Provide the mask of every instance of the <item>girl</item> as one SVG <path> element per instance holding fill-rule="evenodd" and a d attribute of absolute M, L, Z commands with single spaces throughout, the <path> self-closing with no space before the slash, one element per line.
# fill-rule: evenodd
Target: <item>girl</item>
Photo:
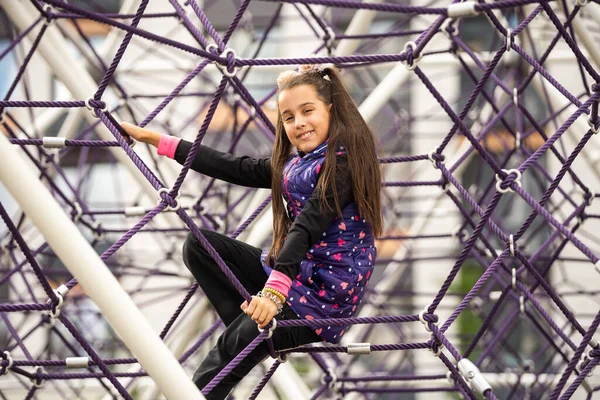
<path fill-rule="evenodd" d="M 273 151 L 270 160 L 235 156 L 202 146 L 192 165 L 197 172 L 238 185 L 272 189 L 273 225 L 274 230 L 272 246 L 267 254 L 254 247 L 209 230 L 202 230 L 203 234 L 250 293 L 257 293 L 248 305 L 191 233 L 183 246 L 183 260 L 227 327 L 194 375 L 195 384 L 201 389 L 258 335 L 257 324 L 262 329 L 277 315 L 278 319 L 311 319 L 352 317 L 356 312 L 372 272 L 376 254 L 374 238 L 381 233 L 380 192 L 381 178 L 374 137 L 342 83 L 337 72 L 332 66 L 310 65 L 281 74 L 278 79 L 278 118 Z M 348 328 L 340 323 L 316 328 L 296 327 L 274 330 L 273 341 L 276 350 L 289 349 L 320 340 L 337 343 Z M 183 165 L 192 143 L 124 123 L 122 127 L 134 139 L 157 146 L 159 154 L 173 158 Z M 269 355 L 267 345 L 264 341 L 247 357 L 208 395 L 207 399 L 223 399 L 250 370 Z"/>

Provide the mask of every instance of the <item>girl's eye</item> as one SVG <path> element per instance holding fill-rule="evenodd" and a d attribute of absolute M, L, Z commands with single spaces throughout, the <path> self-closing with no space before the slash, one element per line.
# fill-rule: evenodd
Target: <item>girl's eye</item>
<path fill-rule="evenodd" d="M 311 112 L 312 110 L 313 109 L 308 109 L 304 111 L 305 114 Z"/>
<path fill-rule="evenodd" d="M 290 117 L 288 117 L 284 119 L 284 122 L 288 122 L 292 120 L 292 118 Z"/>

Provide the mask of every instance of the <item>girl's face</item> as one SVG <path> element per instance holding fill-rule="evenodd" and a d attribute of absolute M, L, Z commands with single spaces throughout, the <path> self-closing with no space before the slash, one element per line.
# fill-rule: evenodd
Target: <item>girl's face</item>
<path fill-rule="evenodd" d="M 292 145 L 302 152 L 307 153 L 311 152 L 321 144 L 328 138 L 329 132 L 330 116 L 331 104 L 326 104 L 319 98 L 315 89 L 312 85 L 305 84 L 282 90 L 279 94 L 278 104 L 285 131 Z"/>

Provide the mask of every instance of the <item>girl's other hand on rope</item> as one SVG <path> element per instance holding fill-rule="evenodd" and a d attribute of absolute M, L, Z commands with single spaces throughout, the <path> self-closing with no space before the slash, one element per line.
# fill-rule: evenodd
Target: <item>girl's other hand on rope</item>
<path fill-rule="evenodd" d="M 130 137 L 139 142 L 147 143 L 153 145 L 154 147 L 158 147 L 162 134 L 150 130 L 145 128 L 142 128 L 128 122 L 121 122 L 120 124 L 123 129 Z"/>
<path fill-rule="evenodd" d="M 247 301 L 241 304 L 240 308 L 258 324 L 261 329 L 265 328 L 271 321 L 277 313 L 278 310 L 275 302 L 267 298 L 253 296 L 249 305 Z"/>

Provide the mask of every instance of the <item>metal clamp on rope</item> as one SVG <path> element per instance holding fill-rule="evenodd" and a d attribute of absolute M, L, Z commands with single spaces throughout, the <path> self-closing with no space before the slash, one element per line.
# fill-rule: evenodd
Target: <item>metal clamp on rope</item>
<path fill-rule="evenodd" d="M 172 206 L 165 200 L 167 203 L 167 207 L 164 209 L 167 211 L 178 211 L 181 207 L 179 201 L 179 195 L 174 199 L 169 196 L 169 198 L 173 200 L 175 202 L 175 206 Z M 163 193 L 165 193 L 168 197 L 169 193 L 169 189 L 167 188 L 162 188 L 158 190 L 159 203 L 164 200 L 163 199 L 161 195 Z"/>
<path fill-rule="evenodd" d="M 229 64 L 221 64 L 215 60 L 215 65 L 219 68 L 224 75 L 230 78 L 236 77 L 237 71 L 241 68 L 234 66 L 232 70 L 233 71 L 229 71 Z M 228 61 L 228 55 L 231 54 L 234 60 L 234 62 L 237 57 L 236 52 L 230 48 L 226 48 L 220 55 L 221 58 L 226 58 Z M 209 49 L 214 47 L 218 48 L 215 44 L 210 44 L 207 46 L 207 50 L 210 51 Z"/>
<path fill-rule="evenodd" d="M 484 377 L 478 368 L 469 360 L 463 357 L 458 363 L 458 368 L 460 373 L 471 386 L 474 390 L 485 396 L 492 388 L 488 381 Z"/>
<path fill-rule="evenodd" d="M 5 359 L 8 361 L 7 365 L 0 369 L 0 376 L 3 376 L 8 374 L 8 370 L 12 368 L 14 362 L 12 357 L 11 356 L 9 351 L 4 351 L 3 353 L 3 357 L 0 357 L 1 358 Z"/>
<path fill-rule="evenodd" d="M 277 326 L 277 321 L 274 317 L 272 320 L 272 325 L 270 329 L 269 327 L 269 332 L 266 338 L 266 339 L 270 339 L 272 336 Z M 258 331 L 262 333 L 265 329 L 263 328 L 257 327 Z"/>
<path fill-rule="evenodd" d="M 510 234 L 509 237 L 509 247 L 510 253 L 514 258 L 515 254 L 515 248 L 516 248 L 513 234 Z"/>
<path fill-rule="evenodd" d="M 351 343 L 347 345 L 347 353 L 353 355 L 362 355 L 371 354 L 371 344 L 369 343 Z"/>
<path fill-rule="evenodd" d="M 512 274 L 511 285 L 513 290 L 516 290 L 516 286 L 517 278 L 516 273 L 517 271 L 515 267 L 513 267 L 512 270 Z"/>
<path fill-rule="evenodd" d="M 329 25 L 325 29 L 326 34 L 322 37 L 320 38 L 325 41 L 325 44 L 327 48 L 331 47 L 336 38 L 335 32 L 333 30 Z"/>
<path fill-rule="evenodd" d="M 593 359 L 593 355 L 590 353 L 594 350 L 592 349 L 591 349 L 587 352 L 585 352 L 581 354 L 580 360 L 577 365 L 577 369 L 579 369 L 579 371 L 583 371 L 589 362 Z M 596 367 L 595 365 L 587 374 L 588 378 L 592 376 Z"/>
<path fill-rule="evenodd" d="M 85 105 L 86 107 L 95 118 L 99 118 L 99 116 L 96 111 L 96 108 L 91 105 L 91 101 L 94 99 L 91 97 L 90 97 L 85 100 Z M 104 103 L 104 107 L 99 110 L 103 113 L 107 111 L 107 107 L 106 103 Z"/>
<path fill-rule="evenodd" d="M 517 169 L 509 169 L 511 170 L 502 169 L 502 170 L 507 176 L 513 174 L 513 172 L 516 176 L 514 183 L 521 187 L 521 172 Z M 508 187 L 504 189 L 500 186 L 502 185 L 503 181 L 500 177 L 499 174 L 496 174 L 496 190 L 501 193 L 504 194 L 508 192 L 513 192 L 512 188 Z"/>
<path fill-rule="evenodd" d="M 595 269 L 599 274 L 600 272 L 600 260 L 596 262 L 595 265 Z"/>
<path fill-rule="evenodd" d="M 325 384 L 327 381 L 327 377 L 330 377 L 330 381 L 328 382 L 328 386 L 330 390 L 337 392 L 340 386 L 340 384 L 337 379 L 337 376 L 334 371 L 331 367 L 327 369 L 326 374 L 322 376 L 321 380 L 321 384 Z"/>
<path fill-rule="evenodd" d="M 513 40 L 512 32 L 510 28 L 506 28 L 507 33 L 506 34 L 506 52 L 510 52 Z"/>
<path fill-rule="evenodd" d="M 276 358 L 279 363 L 282 364 L 288 361 L 288 354 L 283 352 L 277 352 L 277 358 Z"/>
<path fill-rule="evenodd" d="M 100 242 L 104 241 L 105 237 L 105 233 L 102 228 L 102 225 L 100 221 L 95 221 L 95 222 L 93 226 L 93 235 L 95 240 L 99 242 Z"/>
<path fill-rule="evenodd" d="M 589 198 L 587 200 L 587 204 L 589 207 L 593 203 L 593 199 L 594 201 L 596 195 L 594 191 L 589 190 Z"/>
<path fill-rule="evenodd" d="M 83 213 L 83 211 L 80 205 L 76 202 L 73 205 L 73 211 L 75 211 L 75 213 L 72 212 L 71 214 L 73 215 L 73 220 L 75 223 L 79 222 L 80 219 Z"/>
<path fill-rule="evenodd" d="M 454 19 L 466 17 L 472 17 L 477 15 L 480 13 L 476 9 L 476 1 L 465 1 L 465 2 L 453 4 L 449 5 L 447 11 L 448 17 Z"/>
<path fill-rule="evenodd" d="M 600 125 L 597 126 L 592 120 L 592 116 L 589 116 L 587 119 L 588 124 L 593 133 L 596 134 L 600 131 Z"/>
<path fill-rule="evenodd" d="M 519 298 L 519 311 L 521 315 L 524 315 L 525 313 L 525 298 L 522 294 Z"/>
<path fill-rule="evenodd" d="M 60 315 L 62 306 L 63 306 L 63 297 L 57 290 L 53 290 L 58 299 L 58 303 L 54 309 L 53 311 L 52 305 L 50 300 L 48 301 L 51 305 L 50 309 L 48 310 L 48 314 L 52 320 L 53 320 L 57 319 Z"/>
<path fill-rule="evenodd" d="M 59 294 L 64 298 L 68 294 L 70 290 L 67 286 L 63 284 L 64 285 L 59 286 L 55 291 Z"/>
<path fill-rule="evenodd" d="M 422 53 L 418 55 L 419 56 L 415 58 L 414 56 L 417 46 L 415 42 L 413 41 L 408 41 L 405 45 L 403 49 L 403 53 L 406 55 L 408 49 L 411 48 L 413 56 L 413 59 L 411 64 L 409 66 L 408 61 L 409 60 L 405 60 L 404 63 L 407 67 L 408 70 L 414 70 L 417 66 L 419 61 L 422 59 L 423 55 Z"/>
<path fill-rule="evenodd" d="M 48 4 L 46 4 L 45 6 L 44 4 L 43 10 L 45 18 L 44 25 L 47 26 L 51 24 L 55 20 L 52 18 L 52 14 L 54 10 L 52 6 Z"/>
<path fill-rule="evenodd" d="M 58 157 L 58 150 L 54 149 L 47 151 L 44 158 L 41 162 L 41 166 L 46 169 L 52 167 L 56 161 L 55 161 Z"/>
<path fill-rule="evenodd" d="M 449 39 L 452 40 L 451 33 L 452 32 L 448 29 L 453 21 L 451 18 L 446 18 L 440 27 L 440 31 Z"/>
<path fill-rule="evenodd" d="M 587 6 L 585 5 L 589 4 L 590 0 L 574 0 L 575 6 L 576 6 L 581 8 Z"/>
<path fill-rule="evenodd" d="M 58 149 L 66 147 L 66 138 L 64 137 L 43 137 L 42 140 L 42 144 L 44 148 L 51 149 Z"/>
<path fill-rule="evenodd" d="M 130 207 L 127 207 L 124 209 L 124 213 L 126 217 L 137 216 L 142 216 L 146 214 L 146 208 L 142 206 L 134 206 Z"/>
<path fill-rule="evenodd" d="M 419 312 L 418 316 L 420 321 L 424 326 L 424 327 L 427 332 L 431 332 L 433 331 L 429 328 L 428 323 L 424 318 L 424 315 L 427 311 L 430 306 L 430 304 L 427 304 L 422 311 Z M 438 322 L 433 322 L 433 324 L 437 326 L 438 324 Z"/>
<path fill-rule="evenodd" d="M 436 337 L 432 334 L 430 338 L 432 345 L 432 347 L 429 347 L 429 351 L 431 351 L 435 357 L 439 357 L 442 352 L 443 348 L 445 347 L 443 343 L 440 342 L 437 346 L 437 349 L 435 350 L 434 351 L 433 346 L 435 343 Z"/>
<path fill-rule="evenodd" d="M 35 388 L 42 388 L 45 382 L 42 375 L 45 373 L 44 367 L 38 366 L 36 369 L 36 375 L 31 378 L 30 379 L 32 383 Z"/>
<path fill-rule="evenodd" d="M 521 134 L 519 131 L 516 131 L 515 136 L 515 150 L 519 150 L 521 146 L 522 139 Z"/>
<path fill-rule="evenodd" d="M 429 153 L 428 154 L 428 158 L 429 160 L 432 164 L 435 169 L 439 169 L 439 168 L 436 163 L 437 163 L 438 159 L 437 161 L 434 157 L 434 155 L 437 155 L 441 157 L 442 158 L 438 161 L 443 165 L 444 165 L 446 160 L 446 156 L 445 155 L 436 153 L 436 148 Z"/>
<path fill-rule="evenodd" d="M 88 368 L 90 365 L 90 361 L 89 357 L 67 357 L 65 360 L 67 369 L 68 368 Z"/>

